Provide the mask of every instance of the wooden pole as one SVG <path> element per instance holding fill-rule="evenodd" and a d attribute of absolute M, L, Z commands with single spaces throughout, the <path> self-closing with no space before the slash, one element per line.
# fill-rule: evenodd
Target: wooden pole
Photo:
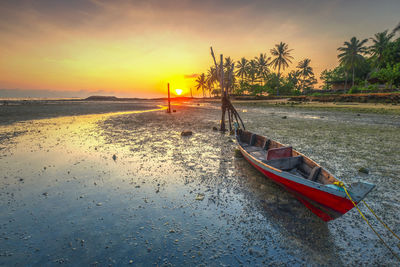
<path fill-rule="evenodd" d="M 224 94 L 225 97 L 226 95 L 226 93 L 224 83 L 224 74 L 223 59 L 223 54 L 221 54 L 220 57 L 220 70 L 221 74 L 220 78 L 221 80 L 220 85 L 221 83 L 221 89 Z"/>
<path fill-rule="evenodd" d="M 170 85 L 168 82 L 168 108 L 167 113 L 171 113 L 170 98 Z"/>
<path fill-rule="evenodd" d="M 232 64 L 230 72 L 228 78 L 228 83 L 225 89 L 224 82 L 223 57 L 223 55 L 220 55 L 221 60 L 220 67 L 218 67 L 212 47 L 210 47 L 211 53 L 215 66 L 220 83 L 221 88 L 222 114 L 221 122 L 221 126 L 220 131 L 226 131 L 225 126 L 225 114 L 228 110 L 228 115 L 230 127 L 231 130 L 231 124 L 234 118 L 239 125 L 239 120 L 244 130 L 245 130 L 244 124 L 240 116 L 228 98 L 228 88 L 233 82 L 233 78 L 234 64 Z"/>
<path fill-rule="evenodd" d="M 192 99 L 193 97 L 192 92 L 192 88 L 190 88 L 191 96 Z"/>
<path fill-rule="evenodd" d="M 220 131 L 226 131 L 225 124 L 225 119 L 226 107 L 225 103 L 226 97 L 226 92 L 224 84 L 224 75 L 223 60 L 223 56 L 221 53 L 220 58 L 220 81 L 222 97 L 221 100 L 222 104 L 221 109 L 222 107 L 222 114 L 220 126 Z"/>

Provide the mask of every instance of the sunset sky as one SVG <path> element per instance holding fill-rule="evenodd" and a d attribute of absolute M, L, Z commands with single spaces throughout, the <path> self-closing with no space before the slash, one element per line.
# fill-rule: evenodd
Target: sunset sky
<path fill-rule="evenodd" d="M 237 60 L 244 56 L 250 59 L 262 52 L 269 54 L 269 50 L 280 41 L 286 42 L 293 49 L 294 65 L 306 57 L 310 59 L 317 77 L 323 69 L 334 67 L 337 63 L 337 48 L 353 36 L 367 38 L 380 31 L 391 29 L 400 22 L 400 0 L 387 1 L 359 0 L 343 1 L 285 0 L 273 1 L 259 0 L 247 1 L 231 0 L 213 1 L 186 0 L 180 1 L 156 0 L 125 1 L 91 0 L 83 1 L 39 0 L 35 1 L 5 0 L 0 2 L 0 89 L 40 90 L 66 92 L 78 96 L 95 93 L 116 95 L 123 97 L 153 97 L 164 96 L 167 82 L 171 83 L 172 89 L 181 88 L 185 94 L 194 86 L 194 75 L 205 71 L 212 63 L 209 51 L 211 44 L 216 51 Z M 28 97 L 30 91 L 24 91 Z"/>

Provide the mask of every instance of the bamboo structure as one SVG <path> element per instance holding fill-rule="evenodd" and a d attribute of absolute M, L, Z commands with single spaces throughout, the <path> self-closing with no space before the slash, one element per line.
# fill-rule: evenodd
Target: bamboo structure
<path fill-rule="evenodd" d="M 220 55 L 220 65 L 217 64 L 214 53 L 211 46 L 211 53 L 215 66 L 219 80 L 220 85 L 221 89 L 221 107 L 222 113 L 220 125 L 220 131 L 224 132 L 227 130 L 225 124 L 225 116 L 227 112 L 229 124 L 229 130 L 232 131 L 232 123 L 235 122 L 239 125 L 241 124 L 244 131 L 245 129 L 244 124 L 240 116 L 232 104 L 229 99 L 229 94 L 228 89 L 233 83 L 233 79 L 234 63 L 232 63 L 230 70 L 228 74 L 228 79 L 226 85 L 225 82 L 224 72 L 223 59 L 223 54 Z"/>

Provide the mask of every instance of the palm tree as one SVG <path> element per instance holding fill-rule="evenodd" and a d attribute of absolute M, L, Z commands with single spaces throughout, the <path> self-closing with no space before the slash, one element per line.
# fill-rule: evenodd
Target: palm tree
<path fill-rule="evenodd" d="M 270 63 L 269 62 L 271 58 L 271 57 L 266 58 L 266 54 L 260 53 L 260 56 L 255 58 L 257 70 L 257 75 L 261 78 L 260 81 L 265 80 L 266 77 L 269 72 L 269 71 L 268 67 Z"/>
<path fill-rule="evenodd" d="M 390 42 L 390 40 L 395 36 L 394 32 L 388 34 L 388 30 L 383 31 L 385 32 L 376 33 L 373 38 L 369 38 L 373 41 L 373 45 L 369 47 L 371 54 L 377 59 L 377 63 L 378 67 L 381 67 L 383 59 L 383 53 L 388 46 Z"/>
<path fill-rule="evenodd" d="M 290 55 L 290 52 L 294 49 L 289 49 L 287 44 L 282 42 L 279 43 L 281 44 L 276 44 L 274 48 L 270 50 L 271 54 L 275 57 L 271 62 L 271 64 L 274 68 L 274 69 L 278 68 L 278 78 L 280 78 L 280 71 L 282 67 L 284 69 L 289 66 L 289 63 L 293 63 L 290 61 L 294 58 Z M 279 88 L 277 88 L 277 95 L 279 95 Z"/>
<path fill-rule="evenodd" d="M 344 46 L 338 48 L 337 50 L 341 52 L 338 56 L 340 63 L 344 66 L 349 67 L 352 71 L 352 86 L 354 86 L 355 71 L 355 67 L 361 63 L 364 59 L 363 54 L 366 54 L 368 51 L 367 47 L 363 45 L 369 40 L 365 39 L 361 41 L 356 38 L 357 37 L 352 37 L 349 43 L 348 41 L 344 42 Z"/>
<path fill-rule="evenodd" d="M 212 66 L 208 69 L 206 79 L 208 83 L 213 84 L 218 81 L 217 71 L 216 71 L 215 67 Z"/>
<path fill-rule="evenodd" d="M 207 83 L 206 78 L 204 73 L 203 73 L 199 76 L 198 76 L 195 82 L 197 83 L 196 88 L 198 90 L 200 90 L 201 89 L 203 93 L 203 97 L 205 97 L 205 89 L 207 89 Z"/>
<path fill-rule="evenodd" d="M 250 60 L 249 63 L 248 72 L 248 76 L 252 85 L 253 85 L 255 80 L 256 80 L 257 74 L 257 64 L 255 60 L 253 59 L 254 60 Z"/>
<path fill-rule="evenodd" d="M 309 77 L 315 76 L 314 75 L 313 70 L 311 66 L 310 65 L 311 60 L 307 58 L 298 63 L 297 68 L 299 69 L 300 75 L 303 78 L 301 84 L 301 88 L 303 92 L 304 90 L 304 86 L 305 80 Z"/>
<path fill-rule="evenodd" d="M 393 35 L 394 34 L 398 31 L 400 31 L 400 22 L 392 31 Z"/>
<path fill-rule="evenodd" d="M 231 70 L 233 71 L 234 66 L 234 62 L 233 61 L 230 57 L 226 57 L 225 59 L 224 66 L 224 74 L 225 72 L 224 79 L 224 83 L 227 87 L 229 82 Z M 228 90 L 228 92 L 232 92 L 235 80 L 234 73 L 232 73 L 232 75 Z"/>
<path fill-rule="evenodd" d="M 226 71 L 230 70 L 231 67 L 233 62 L 231 58 L 230 57 L 226 57 L 224 63 L 224 67 L 226 70 Z"/>
<path fill-rule="evenodd" d="M 237 66 L 236 75 L 242 78 L 241 79 L 243 82 L 244 78 L 248 75 L 249 66 L 249 62 L 246 58 L 242 57 L 240 61 L 237 61 Z"/>
<path fill-rule="evenodd" d="M 296 90 L 297 89 L 298 91 L 299 87 L 298 89 L 298 84 L 300 80 L 301 74 L 300 70 L 292 70 L 292 71 L 288 73 L 287 79 L 291 82 L 292 82 Z"/>

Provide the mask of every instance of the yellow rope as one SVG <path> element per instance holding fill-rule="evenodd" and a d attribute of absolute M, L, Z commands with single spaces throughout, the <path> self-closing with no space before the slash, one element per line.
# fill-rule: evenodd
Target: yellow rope
<path fill-rule="evenodd" d="M 380 217 L 378 217 L 375 213 L 363 199 L 362 201 L 370 211 L 383 226 L 388 230 L 399 240 L 400 240 L 400 238 L 385 224 Z"/>
<path fill-rule="evenodd" d="M 354 206 L 354 208 L 355 206 L 362 217 L 366 222 L 370 228 L 371 228 L 381 241 L 390 251 L 400 262 L 400 256 L 395 253 L 383 239 L 380 235 L 373 227 L 368 220 L 361 211 L 358 206 L 353 200 L 347 190 L 343 182 L 334 182 L 334 184 L 339 186 L 343 188 L 344 189 L 346 194 Z"/>

